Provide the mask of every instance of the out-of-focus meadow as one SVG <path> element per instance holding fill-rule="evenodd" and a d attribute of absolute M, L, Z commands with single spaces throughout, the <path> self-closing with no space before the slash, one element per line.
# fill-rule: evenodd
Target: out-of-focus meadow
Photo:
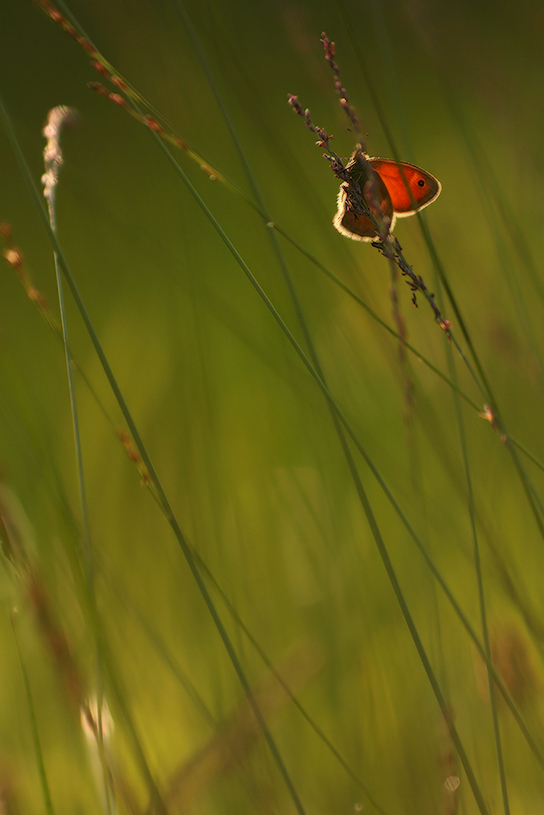
<path fill-rule="evenodd" d="M 544 274 L 539 243 L 544 217 L 542 129 L 544 7 L 526 0 L 516 4 L 394 0 L 390 2 L 209 2 L 80 0 L 58 10 L 76 18 L 78 29 L 195 152 L 167 145 L 181 175 L 148 128 L 86 84 L 97 81 L 118 93 L 79 44 L 31 2 L 5 0 L 0 33 L 0 92 L 6 112 L 0 139 L 0 222 L 8 222 L 25 271 L 59 318 L 53 248 L 11 143 L 16 138 L 35 186 L 43 173 L 44 123 L 50 108 L 65 104 L 78 110 L 78 121 L 62 135 L 64 159 L 57 195 L 57 238 L 106 358 L 166 495 L 172 516 L 146 469 L 65 279 L 64 294 L 84 480 L 79 480 L 64 348 L 5 260 L 0 278 L 0 508 L 4 556 L 0 582 L 0 791 L 5 813 L 419 813 L 533 813 L 541 808 L 544 786 L 544 594 L 543 429 Z M 290 92 L 330 134 L 337 154 L 348 157 L 356 139 L 338 99 L 319 38 L 323 30 L 336 42 L 340 75 L 372 154 L 418 163 L 439 178 L 444 190 L 436 202 L 420 216 L 399 221 L 395 230 L 407 260 L 424 280 L 453 329 L 449 343 L 421 293 L 415 309 L 404 277 L 392 284 L 389 264 L 371 245 L 349 241 L 331 227 L 338 185 L 311 133 L 286 103 Z M 410 348 L 400 347 L 392 304 L 393 284 Z M 92 700 L 107 703 L 113 721 L 96 728 Z M 202 160 L 227 179 L 210 179 Z M 247 695 L 267 725 L 264 736 Z"/>

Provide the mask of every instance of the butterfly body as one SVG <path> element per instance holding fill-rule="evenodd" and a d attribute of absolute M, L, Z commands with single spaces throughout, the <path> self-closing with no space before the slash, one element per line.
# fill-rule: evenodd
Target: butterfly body
<path fill-rule="evenodd" d="M 441 190 L 440 182 L 428 172 L 409 163 L 368 156 L 356 149 L 346 167 L 350 180 L 342 184 L 338 196 L 338 209 L 333 222 L 336 229 L 344 235 L 355 240 L 370 241 L 379 239 L 378 228 L 373 218 L 361 211 L 354 211 L 352 202 L 362 196 L 367 207 L 379 223 L 384 224 L 390 233 L 394 226 L 396 217 L 406 217 L 414 214 L 430 204 L 437 198 Z"/>

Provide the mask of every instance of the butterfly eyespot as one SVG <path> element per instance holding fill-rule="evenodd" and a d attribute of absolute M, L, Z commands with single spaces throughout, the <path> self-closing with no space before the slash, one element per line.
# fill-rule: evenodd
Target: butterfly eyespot
<path fill-rule="evenodd" d="M 419 179 L 417 183 L 420 188 L 423 188 L 425 185 L 425 180 L 423 179 Z"/>

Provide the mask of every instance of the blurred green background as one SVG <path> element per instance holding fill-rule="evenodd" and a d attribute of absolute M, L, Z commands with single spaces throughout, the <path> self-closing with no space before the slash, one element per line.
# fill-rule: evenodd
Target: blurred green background
<path fill-rule="evenodd" d="M 199 154 L 253 198 L 253 191 L 218 100 L 227 113 L 273 223 L 291 238 L 274 233 L 242 197 L 209 176 L 180 149 L 171 152 L 303 348 L 308 345 L 272 239 L 277 238 L 331 393 L 481 640 L 482 633 L 471 509 L 480 551 L 492 655 L 535 740 L 532 750 L 501 698 L 496 705 L 511 812 L 534 813 L 542 802 L 544 735 L 542 680 L 544 547 L 542 514 L 543 272 L 539 243 L 544 215 L 542 129 L 544 7 L 531 3 L 417 2 L 205 2 L 80 0 L 69 8 L 97 48 Z M 43 173 L 43 126 L 49 109 L 61 103 L 78 109 L 80 119 L 62 138 L 65 159 L 58 195 L 58 239 L 107 356 L 186 538 L 213 576 L 204 578 L 252 688 L 266 687 L 263 710 L 304 812 L 481 812 L 392 589 L 325 398 L 210 221 L 146 128 L 86 85 L 101 80 L 84 51 L 31 2 L 5 0 L 0 38 L 0 91 L 36 184 Z M 95 582 L 87 594 L 82 520 L 65 364 L 62 349 L 6 262 L 0 280 L 0 450 L 4 512 L 13 511 L 33 573 L 90 694 L 103 691 L 115 724 L 104 748 L 118 798 L 105 803 L 93 740 L 86 741 L 21 564 L 3 563 L 0 626 L 0 784 L 6 813 L 45 811 L 31 722 L 34 714 L 54 812 L 146 812 L 153 783 L 162 792 L 167 812 L 292 812 L 297 805 L 243 701 L 244 692 L 172 531 L 113 431 L 126 426 L 71 297 L 65 293 L 71 349 L 114 423 L 108 423 L 80 376 L 75 375 Z M 429 250 L 416 217 L 400 221 L 395 230 L 408 261 L 436 295 L 466 358 L 447 342 L 421 295 L 416 310 L 402 278 L 396 287 L 409 342 L 476 402 L 456 404 L 452 387 L 410 353 L 400 362 L 398 340 L 297 248 L 298 244 L 368 304 L 393 330 L 389 266 L 370 245 L 348 241 L 331 227 L 338 185 L 311 134 L 286 104 L 291 92 L 334 137 L 333 148 L 346 158 L 355 145 L 319 41 L 322 30 L 336 43 L 342 81 L 360 117 L 371 155 L 392 156 L 391 132 L 401 159 L 419 164 L 440 179 L 444 192 L 425 213 L 436 255 Z M 349 443 L 366 496 L 489 812 L 505 811 L 484 661 L 368 465 Z M 0 134 L 0 221 L 9 222 L 35 285 L 58 311 L 52 248 L 4 132 Z M 499 433 L 477 415 L 486 401 L 467 340 L 436 274 L 441 264 L 507 431 L 538 460 L 515 459 Z M 308 718 L 287 698 L 241 626 L 240 620 L 295 693 Z M 351 775 L 307 720 L 330 738 Z M 188 16 L 206 62 L 202 62 L 184 15 Z M 29 705 L 18 650 L 33 697 Z"/>

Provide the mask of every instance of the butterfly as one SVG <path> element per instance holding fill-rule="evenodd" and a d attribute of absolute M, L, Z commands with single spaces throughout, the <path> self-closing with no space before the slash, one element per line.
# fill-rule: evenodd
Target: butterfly
<path fill-rule="evenodd" d="M 385 218 L 385 223 L 390 222 L 389 233 L 393 230 L 396 217 L 406 217 L 414 214 L 436 200 L 441 190 L 441 184 L 434 176 L 422 169 L 409 163 L 368 156 L 359 149 L 354 151 L 346 167 L 351 181 L 341 184 L 337 199 L 338 209 L 332 223 L 340 233 L 355 240 L 370 241 L 379 239 L 377 226 L 370 217 L 362 212 L 355 212 L 348 208 L 348 200 L 361 196 L 379 223 Z"/>

